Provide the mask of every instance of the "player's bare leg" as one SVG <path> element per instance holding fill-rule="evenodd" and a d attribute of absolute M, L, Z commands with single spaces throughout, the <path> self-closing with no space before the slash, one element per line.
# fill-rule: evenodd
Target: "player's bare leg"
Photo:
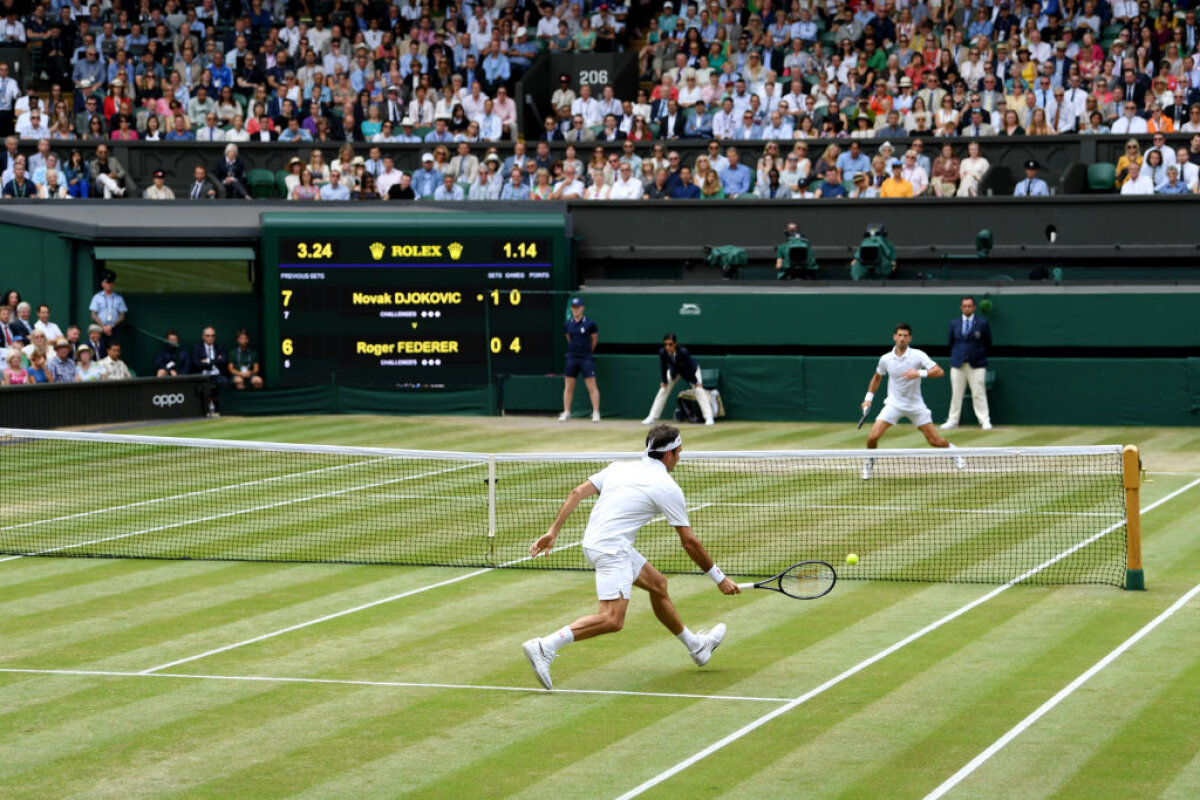
<path fill-rule="evenodd" d="M 885 421 L 876 419 L 869 433 L 867 443 L 867 449 L 877 449 L 879 441 L 884 434 L 892 425 Z"/>
<path fill-rule="evenodd" d="M 947 448 L 951 446 L 949 442 L 939 434 L 938 430 L 934 423 L 930 422 L 920 426 L 919 429 L 923 434 L 930 445 L 936 448 Z"/>
<path fill-rule="evenodd" d="M 575 642 L 601 635 L 621 631 L 629 603 L 629 598 L 620 598 L 612 600 L 600 600 L 598 613 L 579 618 L 569 626 Z"/>
<path fill-rule="evenodd" d="M 955 446 L 940 435 L 933 421 L 919 427 L 919 429 L 925 436 L 930 445 L 937 448 L 955 448 Z M 955 455 L 953 459 L 955 467 L 960 470 L 965 469 L 965 462 L 964 457 Z"/>
<path fill-rule="evenodd" d="M 545 637 L 531 639 L 523 643 L 522 648 L 538 679 L 546 689 L 553 689 L 549 666 L 557 656 L 560 649 L 570 643 L 621 630 L 625 619 L 629 598 L 618 597 L 617 599 L 599 601 L 599 609 L 596 614 L 585 616 Z"/>
<path fill-rule="evenodd" d="M 585 377 L 585 384 L 588 392 L 592 407 L 593 413 L 592 417 L 593 421 L 599 421 L 600 417 L 600 397 L 596 377 Z"/>
<path fill-rule="evenodd" d="M 563 404 L 563 411 L 559 418 L 560 421 L 567 421 L 570 417 L 570 413 L 576 382 L 576 378 L 570 377 L 564 377 Z"/>
<path fill-rule="evenodd" d="M 653 610 L 658 620 L 674 635 L 678 636 L 684 629 L 681 618 L 669 596 L 666 577 L 648 562 L 642 568 L 634 585 L 648 592 Z"/>
<path fill-rule="evenodd" d="M 724 624 L 718 624 L 710 631 L 691 632 L 683 623 L 679 614 L 668 594 L 666 577 L 651 564 L 646 563 L 642 568 L 634 585 L 648 592 L 655 615 L 662 624 L 684 644 L 695 663 L 699 666 L 704 666 L 723 639 L 726 629 Z"/>
<path fill-rule="evenodd" d="M 892 427 L 891 423 L 877 419 L 874 423 L 868 435 L 867 446 L 868 449 L 877 449 L 879 441 L 887 430 Z M 868 480 L 872 477 L 875 458 L 866 458 L 861 471 L 861 476 L 863 480 Z"/>

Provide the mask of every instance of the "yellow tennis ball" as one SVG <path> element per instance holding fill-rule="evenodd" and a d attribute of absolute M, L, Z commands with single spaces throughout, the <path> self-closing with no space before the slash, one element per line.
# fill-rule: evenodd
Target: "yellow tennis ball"
<path fill-rule="evenodd" d="M 858 564 L 859 558 L 855 553 L 851 553 L 846 556 L 846 563 L 851 566 Z"/>

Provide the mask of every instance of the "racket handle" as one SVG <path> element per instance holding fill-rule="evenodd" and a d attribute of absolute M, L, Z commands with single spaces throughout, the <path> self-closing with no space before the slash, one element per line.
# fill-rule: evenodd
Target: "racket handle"
<path fill-rule="evenodd" d="M 752 582 L 748 583 L 741 583 L 737 584 L 738 588 L 742 590 L 746 590 L 756 588 L 756 584 Z"/>

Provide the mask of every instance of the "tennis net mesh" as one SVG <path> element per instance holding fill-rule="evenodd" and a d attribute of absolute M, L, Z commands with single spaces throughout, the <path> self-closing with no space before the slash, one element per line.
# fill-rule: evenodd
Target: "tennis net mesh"
<path fill-rule="evenodd" d="M 0 525 L 0 554 L 23 555 L 587 569 L 579 544 L 592 500 L 585 501 L 569 520 L 552 555 L 530 560 L 527 548 L 548 526 L 568 492 L 614 459 L 639 457 L 632 454 L 531 455 L 434 452 L 12 430 L 0 432 L 0 452 L 44 489 L 7 504 Z M 801 559 L 820 559 L 839 565 L 851 551 L 862 558 L 857 567 L 840 569 L 843 578 L 1000 583 L 1018 578 L 1037 584 L 1094 583 L 1125 585 L 1126 537 L 1121 448 L 1111 447 L 873 451 L 870 480 L 863 479 L 867 451 L 686 453 L 674 474 L 687 499 L 693 528 L 725 571 L 738 576 L 768 576 Z M 641 530 L 635 546 L 665 572 L 695 572 L 673 529 L 660 517 Z"/>

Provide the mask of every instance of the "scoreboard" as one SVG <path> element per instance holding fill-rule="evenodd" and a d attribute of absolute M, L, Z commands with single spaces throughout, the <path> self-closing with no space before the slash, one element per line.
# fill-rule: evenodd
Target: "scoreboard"
<path fill-rule="evenodd" d="M 545 374 L 555 370 L 562 350 L 561 322 L 571 275 L 565 217 L 557 214 L 452 214 L 414 211 L 402 214 L 264 214 L 263 223 L 265 362 L 272 383 L 278 386 L 340 385 L 367 388 L 434 392 L 487 386 L 497 374 Z"/>

